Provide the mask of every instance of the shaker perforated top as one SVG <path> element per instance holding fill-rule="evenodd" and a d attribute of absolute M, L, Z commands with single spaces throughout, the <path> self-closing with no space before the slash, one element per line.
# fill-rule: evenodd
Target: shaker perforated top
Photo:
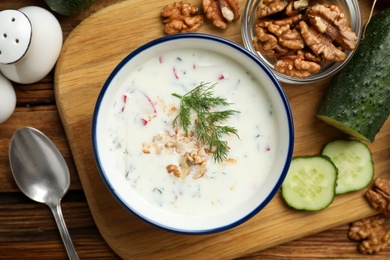
<path fill-rule="evenodd" d="M 0 63 L 6 64 L 10 64 L 18 61 L 24 56 L 28 49 L 31 42 L 32 34 L 32 26 L 29 19 L 27 17 L 23 12 L 16 10 L 5 10 L 0 12 Z"/>

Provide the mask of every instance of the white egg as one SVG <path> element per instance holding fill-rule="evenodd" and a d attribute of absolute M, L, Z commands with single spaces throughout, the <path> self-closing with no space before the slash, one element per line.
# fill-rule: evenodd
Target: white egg
<path fill-rule="evenodd" d="M 16 105 L 16 96 L 15 91 L 10 81 L 4 76 L 0 73 L 0 125 L 4 122 L 11 116 L 15 109 Z"/>

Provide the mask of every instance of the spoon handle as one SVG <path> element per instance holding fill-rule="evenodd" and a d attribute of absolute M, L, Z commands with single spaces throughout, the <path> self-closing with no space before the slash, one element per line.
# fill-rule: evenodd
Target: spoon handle
<path fill-rule="evenodd" d="M 68 255 L 70 260 L 77 260 L 79 259 L 69 233 L 64 220 L 60 204 L 60 202 L 59 202 L 55 204 L 50 204 L 48 205 L 50 208 L 53 214 L 61 235 L 64 244 Z"/>

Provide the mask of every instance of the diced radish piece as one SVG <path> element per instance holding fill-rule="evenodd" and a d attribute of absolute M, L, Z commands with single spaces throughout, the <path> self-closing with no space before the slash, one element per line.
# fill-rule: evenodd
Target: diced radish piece
<path fill-rule="evenodd" d="M 177 71 L 175 67 L 173 67 L 173 72 L 176 79 L 179 79 L 179 77 L 177 73 Z"/>
<path fill-rule="evenodd" d="M 151 100 L 146 94 L 142 92 L 142 93 L 147 100 L 148 102 L 151 106 L 153 110 L 153 113 L 156 113 L 157 112 L 155 106 Z"/>
<path fill-rule="evenodd" d="M 148 124 L 148 121 L 142 118 L 141 119 L 142 123 L 144 126 Z"/>
<path fill-rule="evenodd" d="M 226 74 L 222 73 L 219 78 L 219 80 L 223 80 L 228 78 L 228 76 Z"/>
<path fill-rule="evenodd" d="M 123 106 L 121 111 L 124 112 L 126 106 L 128 95 L 127 97 L 127 93 L 123 95 Z"/>

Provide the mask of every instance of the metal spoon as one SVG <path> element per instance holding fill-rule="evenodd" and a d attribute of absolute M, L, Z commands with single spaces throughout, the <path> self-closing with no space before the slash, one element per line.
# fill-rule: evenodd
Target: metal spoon
<path fill-rule="evenodd" d="M 31 199 L 38 202 L 47 204 L 50 208 L 54 216 L 67 252 L 70 259 L 78 259 L 78 257 L 66 226 L 62 213 L 60 204 L 62 198 L 66 193 L 70 185 L 70 177 L 68 168 L 64 159 L 59 151 L 47 136 L 38 130 L 30 127 L 23 127 L 16 130 L 11 138 L 9 150 L 9 159 L 13 175 L 16 182 L 23 193 Z"/>

